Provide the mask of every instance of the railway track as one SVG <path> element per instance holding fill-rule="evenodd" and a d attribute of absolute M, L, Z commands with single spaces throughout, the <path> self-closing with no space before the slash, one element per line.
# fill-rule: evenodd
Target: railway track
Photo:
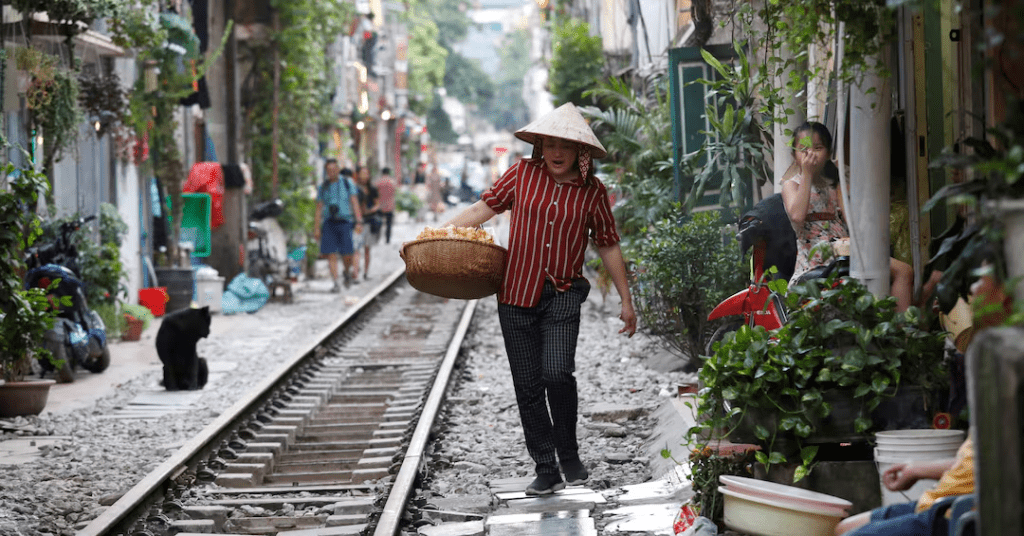
<path fill-rule="evenodd" d="M 314 528 L 325 534 L 396 535 L 435 419 L 444 397 L 459 349 L 475 309 L 475 302 L 445 300 L 413 290 L 399 269 L 321 335 L 301 349 L 264 380 L 78 533 L 82 536 L 150 536 L 200 534 L 295 535 Z"/>

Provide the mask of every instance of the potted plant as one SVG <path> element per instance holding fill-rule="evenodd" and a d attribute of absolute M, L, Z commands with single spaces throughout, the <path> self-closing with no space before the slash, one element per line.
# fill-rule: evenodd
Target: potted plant
<path fill-rule="evenodd" d="M 45 335 L 52 328 L 57 311 L 46 295 L 49 289 L 33 288 L 23 289 L 22 278 L 24 270 L 23 252 L 39 234 L 40 228 L 34 209 L 38 196 L 46 191 L 47 185 L 45 178 L 32 170 L 19 170 L 9 163 L 3 170 L 6 184 L 0 191 L 0 371 L 4 383 L 0 388 L 0 417 L 39 413 L 45 404 L 48 390 L 55 380 L 42 380 L 38 382 L 26 382 L 25 377 L 31 372 L 33 359 L 49 358 L 58 369 L 63 363 L 43 347 Z M 62 305 L 71 306 L 70 297 L 60 298 Z"/>
<path fill-rule="evenodd" d="M 84 117 L 78 105 L 79 89 L 77 77 L 74 72 L 61 66 L 59 57 L 29 47 L 16 48 L 14 53 L 15 65 L 18 71 L 27 75 L 27 86 L 25 90 L 25 102 L 30 113 L 29 130 L 41 131 L 44 138 L 43 169 L 49 169 L 52 164 L 66 148 L 75 143 L 79 126 Z"/>
<path fill-rule="evenodd" d="M 894 298 L 877 299 L 861 284 L 853 279 L 829 280 L 823 286 L 818 282 L 806 282 L 790 288 L 785 297 L 790 316 L 786 324 L 774 331 L 744 326 L 715 345 L 715 352 L 707 358 L 698 376 L 703 386 L 698 397 L 698 412 L 705 420 L 689 431 L 691 440 L 698 444 L 724 437 L 757 444 L 763 449 L 755 454 L 758 462 L 766 467 L 783 462 L 798 462 L 793 479 L 799 481 L 811 470 L 820 444 L 848 440 L 878 429 L 907 427 L 891 414 L 906 407 L 907 400 L 897 399 L 890 409 L 879 409 L 899 395 L 914 399 L 929 396 L 948 384 L 943 333 L 922 328 L 923 321 L 916 307 L 896 314 Z"/>

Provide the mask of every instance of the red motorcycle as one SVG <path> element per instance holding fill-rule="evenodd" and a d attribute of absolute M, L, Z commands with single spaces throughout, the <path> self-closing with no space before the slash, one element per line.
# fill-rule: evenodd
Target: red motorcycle
<path fill-rule="evenodd" d="M 745 324 L 751 327 L 760 326 L 770 331 L 781 327 L 788 320 L 783 298 L 768 285 L 772 280 L 788 281 L 793 276 L 797 251 L 796 238 L 783 204 L 781 194 L 774 194 L 758 203 L 749 211 L 742 215 L 738 223 L 738 238 L 743 255 L 752 248 L 752 281 L 749 287 L 727 298 L 712 310 L 708 317 L 708 321 L 731 316 L 741 316 L 742 320 L 728 323 L 719 328 L 712 336 L 706 350 L 709 356 L 714 342 L 721 341 L 725 334 Z M 810 270 L 800 276 L 799 282 L 831 277 L 836 271 L 841 277 L 849 274 L 849 256 L 834 257 L 827 263 Z"/>

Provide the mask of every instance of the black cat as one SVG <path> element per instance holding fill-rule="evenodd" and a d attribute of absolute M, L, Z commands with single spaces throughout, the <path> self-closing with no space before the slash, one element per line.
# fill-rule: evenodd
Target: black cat
<path fill-rule="evenodd" d="M 164 375 L 162 384 L 168 391 L 202 389 L 208 380 L 208 369 L 206 360 L 198 356 L 196 349 L 198 340 L 209 336 L 211 319 L 209 306 L 196 309 L 188 308 L 169 313 L 164 319 L 158 331 L 156 339 L 156 349 L 163 366 Z"/>

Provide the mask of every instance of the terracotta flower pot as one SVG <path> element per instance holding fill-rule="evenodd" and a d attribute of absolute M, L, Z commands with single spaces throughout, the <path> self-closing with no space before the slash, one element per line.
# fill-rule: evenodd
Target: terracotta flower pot
<path fill-rule="evenodd" d="M 7 418 L 21 416 L 37 415 L 42 412 L 46 405 L 50 388 L 57 381 L 50 379 L 8 382 L 0 386 L 0 417 Z"/>

